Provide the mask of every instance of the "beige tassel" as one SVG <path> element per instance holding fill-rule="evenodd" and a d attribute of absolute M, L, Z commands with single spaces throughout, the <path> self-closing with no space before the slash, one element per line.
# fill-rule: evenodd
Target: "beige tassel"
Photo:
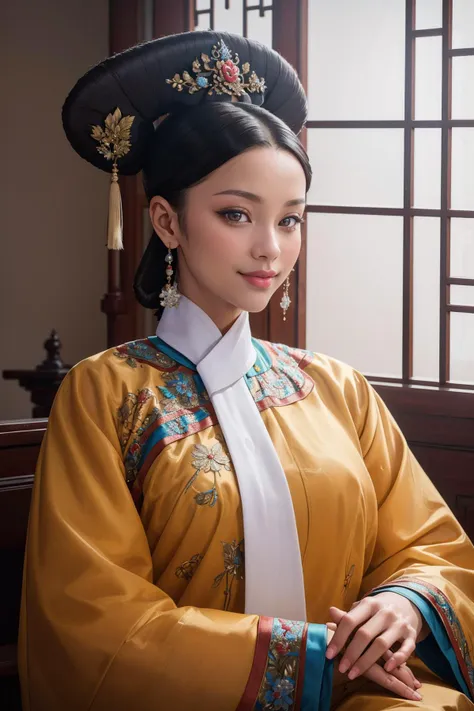
<path fill-rule="evenodd" d="M 107 248 L 113 250 L 123 250 L 123 218 L 121 194 L 118 178 L 118 168 L 114 164 L 112 171 L 109 199 L 108 234 Z"/>

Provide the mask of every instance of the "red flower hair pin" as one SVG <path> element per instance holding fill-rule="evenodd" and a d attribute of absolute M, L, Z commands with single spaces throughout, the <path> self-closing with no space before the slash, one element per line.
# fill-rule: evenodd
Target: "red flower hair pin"
<path fill-rule="evenodd" d="M 187 71 L 183 71 L 182 75 L 176 73 L 172 79 L 167 79 L 166 82 L 179 92 L 186 88 L 191 95 L 201 90 L 207 90 L 209 95 L 215 94 L 226 94 L 238 97 L 246 93 L 263 93 L 266 88 L 264 78 L 258 78 L 254 71 L 250 72 L 250 65 L 247 61 L 239 68 L 240 59 L 236 53 L 232 59 L 232 53 L 221 39 L 212 49 L 210 58 L 207 54 L 202 53 L 200 59 L 196 58 L 192 66 L 193 76 Z"/>

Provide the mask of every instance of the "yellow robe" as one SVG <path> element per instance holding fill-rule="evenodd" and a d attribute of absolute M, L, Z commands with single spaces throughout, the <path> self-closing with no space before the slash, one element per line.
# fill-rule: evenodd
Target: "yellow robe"
<path fill-rule="evenodd" d="M 242 512 L 237 483 L 212 405 L 192 364 L 154 337 L 121 346 L 83 361 L 68 374 L 55 401 L 38 466 L 31 509 L 25 568 L 20 631 L 20 670 L 25 711 L 153 711 L 164 709 L 220 711 L 301 708 L 305 654 L 289 656 L 288 645 L 304 652 L 305 625 L 244 614 L 244 550 Z M 361 375 L 342 363 L 320 355 L 255 341 L 256 363 L 246 378 L 287 477 L 295 512 L 303 565 L 308 622 L 325 624 L 331 604 L 346 609 L 374 588 L 392 582 L 421 592 L 441 617 L 468 689 L 473 693 L 474 551 L 471 543 L 408 449 L 405 440 L 381 400 Z M 342 709 L 424 708 L 429 709 L 474 709 L 474 705 L 417 661 L 425 702 L 402 701 L 360 679 L 334 691 L 332 707 Z M 292 680 L 291 704 L 278 706 L 271 698 L 274 669 Z"/>

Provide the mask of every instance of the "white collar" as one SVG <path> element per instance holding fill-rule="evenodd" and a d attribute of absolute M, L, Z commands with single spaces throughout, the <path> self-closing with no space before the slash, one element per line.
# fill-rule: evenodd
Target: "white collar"
<path fill-rule="evenodd" d="M 178 307 L 165 309 L 158 325 L 156 335 L 190 360 L 199 368 L 200 375 L 205 382 L 209 396 L 235 383 L 251 369 L 256 359 L 256 353 L 252 343 L 248 312 L 243 312 L 224 336 L 208 315 L 188 298 L 181 296 Z"/>
<path fill-rule="evenodd" d="M 255 363 L 256 353 L 251 340 L 248 313 L 242 313 L 224 337 L 209 317 L 191 301 L 182 296 L 177 308 L 165 309 L 157 329 L 157 336 L 194 363 L 209 395 L 228 448 L 239 487 L 243 514 L 245 558 L 245 613 L 304 621 L 306 617 L 305 591 L 301 558 L 293 504 L 287 480 L 276 451 L 256 404 L 251 395 L 244 376 Z"/>

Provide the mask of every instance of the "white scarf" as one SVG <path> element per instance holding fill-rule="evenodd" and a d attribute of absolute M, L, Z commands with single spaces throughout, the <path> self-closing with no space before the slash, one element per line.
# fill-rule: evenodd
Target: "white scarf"
<path fill-rule="evenodd" d="M 214 408 L 230 454 L 239 486 L 243 512 L 245 561 L 245 613 L 305 621 L 306 611 L 302 564 L 293 505 L 286 477 L 274 446 L 243 376 L 255 365 L 256 354 L 251 338 L 248 313 L 243 312 L 224 337 L 208 315 L 183 295 L 177 308 L 166 308 L 157 328 L 157 336 L 195 364 Z"/>

